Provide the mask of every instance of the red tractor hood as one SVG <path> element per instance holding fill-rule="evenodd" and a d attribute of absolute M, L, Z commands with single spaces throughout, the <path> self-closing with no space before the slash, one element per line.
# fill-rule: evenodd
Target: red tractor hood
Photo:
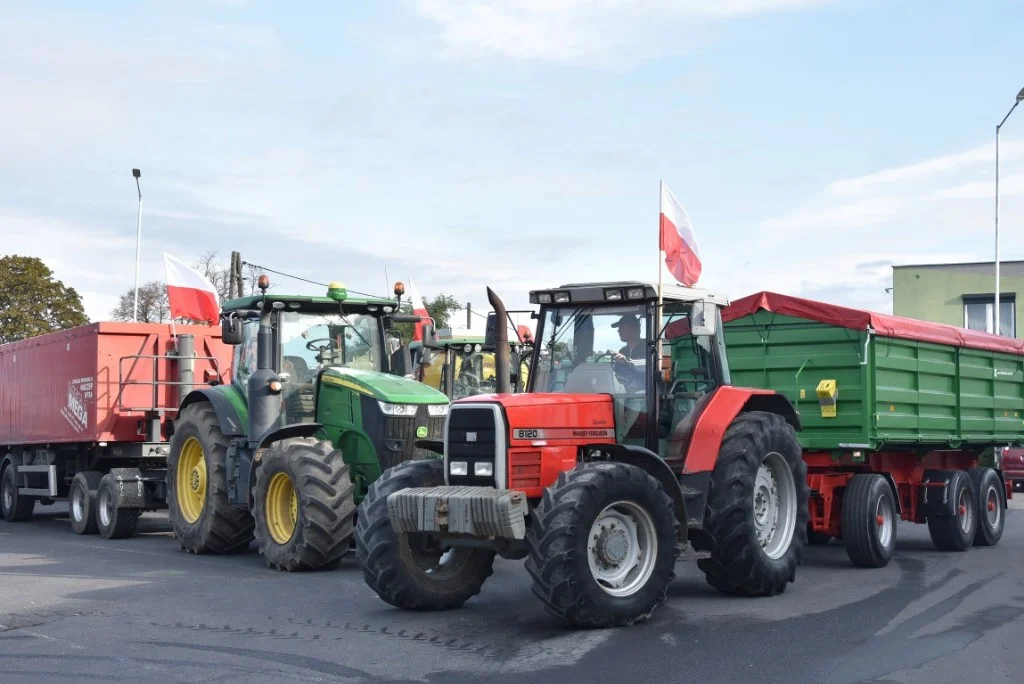
<path fill-rule="evenodd" d="M 488 402 L 497 402 L 508 408 L 526 407 L 563 406 L 589 405 L 611 403 L 610 395 L 594 394 L 536 393 L 523 393 L 521 394 L 486 394 L 476 395 L 457 400 L 452 404 Z"/>

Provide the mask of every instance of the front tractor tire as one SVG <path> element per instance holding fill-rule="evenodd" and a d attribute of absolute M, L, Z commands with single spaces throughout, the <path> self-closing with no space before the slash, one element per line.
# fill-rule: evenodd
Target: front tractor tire
<path fill-rule="evenodd" d="M 440 486 L 444 484 L 443 460 L 431 458 L 404 462 L 387 470 L 372 484 L 357 511 L 356 538 L 356 554 L 366 582 L 381 599 L 396 607 L 409 610 L 444 610 L 458 607 L 480 592 L 484 582 L 492 573 L 495 551 L 488 549 L 464 547 L 446 548 L 431 534 L 400 534 L 395 531 L 388 516 L 387 499 L 390 494 L 406 488 Z"/>
<path fill-rule="evenodd" d="M 246 550 L 254 537 L 254 520 L 247 509 L 231 505 L 229 501 L 226 462 L 228 440 L 222 433 L 215 411 L 209 402 L 198 402 L 185 407 L 179 415 L 171 441 L 167 472 L 167 499 L 171 524 L 182 549 L 190 553 L 232 553 Z"/>
<path fill-rule="evenodd" d="M 806 479 L 806 467 L 795 431 L 779 414 L 752 411 L 738 415 L 726 431 L 712 476 L 703 528 L 711 538 L 710 557 L 698 560 L 698 567 L 705 573 L 707 582 L 723 593 L 745 596 L 770 596 L 783 593 L 789 583 L 794 581 L 807 539 L 809 490 Z"/>
<path fill-rule="evenodd" d="M 255 536 L 261 552 L 270 568 L 286 571 L 321 570 L 336 567 L 348 550 L 353 531 L 355 510 L 354 493 L 355 489 L 340 450 L 334 449 L 331 443 L 302 438 L 284 440 L 273 444 L 261 459 L 254 495 Z"/>
<path fill-rule="evenodd" d="M 571 625 L 586 627 L 619 627 L 645 622 L 666 598 L 668 586 L 675 577 L 674 567 L 678 553 L 677 543 L 678 521 L 672 500 L 658 481 L 640 468 L 622 463 L 589 463 L 560 474 L 556 483 L 546 490 L 540 504 L 535 508 L 527 536 L 529 554 L 525 566 L 533 580 L 533 592 L 543 603 L 548 613 Z"/>

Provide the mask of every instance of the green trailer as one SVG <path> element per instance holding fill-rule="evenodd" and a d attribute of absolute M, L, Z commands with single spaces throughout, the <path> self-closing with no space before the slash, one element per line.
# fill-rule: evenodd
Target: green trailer
<path fill-rule="evenodd" d="M 949 326 L 846 308 L 795 297 L 763 292 L 738 300 L 722 312 L 732 384 L 775 390 L 788 398 L 798 411 L 810 489 L 809 534 L 812 543 L 827 543 L 833 538 L 843 540 L 854 565 L 880 567 L 888 563 L 894 551 L 897 519 L 928 524 L 933 543 L 941 549 L 964 551 L 972 545 L 995 545 L 1003 532 L 1006 501 L 1012 495 L 996 459 L 988 464 L 985 457 L 1002 452 L 998 447 L 1024 444 L 1024 342 Z"/>

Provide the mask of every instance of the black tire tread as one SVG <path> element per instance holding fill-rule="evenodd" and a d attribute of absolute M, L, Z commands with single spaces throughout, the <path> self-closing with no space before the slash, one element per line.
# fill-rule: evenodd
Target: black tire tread
<path fill-rule="evenodd" d="M 349 466 L 344 462 L 341 451 L 333 448 L 332 444 L 311 439 L 290 439 L 275 443 L 269 448 L 261 460 L 254 497 L 255 537 L 269 567 L 287 572 L 330 569 L 337 566 L 348 551 L 354 530 L 355 505 L 354 500 L 355 487 L 351 480 Z M 290 476 L 298 494 L 300 519 L 293 539 L 288 545 L 278 545 L 269 534 L 265 517 L 266 493 L 271 474 L 284 471 Z"/>
<path fill-rule="evenodd" d="M 883 486 L 893 504 L 893 545 L 895 541 L 897 521 L 895 513 L 895 501 L 888 482 L 883 476 L 872 473 L 857 473 L 848 483 L 843 494 L 842 520 L 844 544 L 852 564 L 857 567 L 881 568 L 888 564 L 892 555 L 891 548 L 888 552 L 880 547 L 877 536 L 872 527 L 877 528 L 873 512 L 877 494 L 876 489 Z"/>
<path fill-rule="evenodd" d="M 724 593 L 746 596 L 770 596 L 783 593 L 789 583 L 795 581 L 796 570 L 802 561 L 803 549 L 807 542 L 809 492 L 806 475 L 806 468 L 794 430 L 782 416 L 772 413 L 752 411 L 739 414 L 725 432 L 712 477 L 703 526 L 712 539 L 711 557 L 698 560 L 698 568 L 705 572 L 707 583 Z M 784 443 L 791 453 L 785 454 L 786 449 L 774 449 L 791 460 L 797 499 L 795 528 L 790 550 L 780 561 L 768 562 L 757 543 L 752 521 L 752 491 L 759 464 L 772 442 Z"/>
<path fill-rule="evenodd" d="M 137 522 L 142 513 L 141 509 L 115 508 L 113 514 L 110 526 L 105 528 L 97 514 L 96 521 L 99 534 L 105 539 L 119 539 L 131 537 L 135 534 Z M 111 472 L 102 477 L 96 491 L 97 508 L 101 492 L 109 489 L 112 502 L 116 500 L 116 492 L 117 488 L 115 476 Z"/>
<path fill-rule="evenodd" d="M 68 497 L 69 509 L 69 518 L 73 531 L 80 535 L 90 535 L 98 533 L 95 510 L 96 492 L 104 473 L 96 471 L 81 471 L 75 474 Z M 71 503 L 74 491 L 76 487 L 84 488 L 83 511 L 84 520 L 76 522 L 73 517 L 73 509 Z"/>
<path fill-rule="evenodd" d="M 969 549 L 974 538 L 974 531 L 965 539 L 959 529 L 959 522 L 956 515 L 929 515 L 925 517 L 933 544 L 940 550 L 951 552 L 962 552 Z M 952 475 L 949 487 L 951 497 L 958 497 L 958 490 L 965 480 L 967 488 L 973 499 L 974 493 L 973 483 L 964 471 L 950 471 Z M 976 500 L 975 503 L 975 518 L 976 522 L 980 514 Z"/>
<path fill-rule="evenodd" d="M 480 592 L 483 584 L 493 572 L 494 551 L 476 549 L 468 572 L 457 589 L 444 595 L 425 591 L 408 576 L 399 557 L 399 539 L 391 524 L 387 511 L 387 499 L 390 494 L 405 488 L 438 485 L 444 484 L 443 460 L 433 458 L 406 461 L 386 470 L 369 488 L 366 496 L 358 507 L 356 518 L 356 556 L 367 584 L 382 600 L 394 606 L 409 610 L 445 610 L 458 607 Z"/>
<path fill-rule="evenodd" d="M 13 510 L 4 512 L 3 518 L 9 522 L 22 522 L 31 518 L 35 507 L 36 501 L 36 497 L 19 496 L 16 492 Z M 0 473 L 0 477 L 14 479 L 16 467 L 12 463 Z"/>
<path fill-rule="evenodd" d="M 587 627 L 627 626 L 647 621 L 655 609 L 665 601 L 668 587 L 675 577 L 674 565 L 679 551 L 676 542 L 679 526 L 673 503 L 659 481 L 640 468 L 628 464 L 601 462 L 577 465 L 573 470 L 560 473 L 556 483 L 546 489 L 540 502 L 532 512 L 531 524 L 527 534 L 528 555 L 525 566 L 533 581 L 532 591 L 541 601 L 549 614 L 569 624 Z M 607 497 L 610 504 L 616 497 L 614 493 L 626 486 L 632 487 L 638 485 L 648 488 L 659 505 L 651 513 L 656 526 L 667 518 L 671 531 L 661 535 L 660 546 L 668 545 L 673 561 L 660 568 L 656 565 L 650 581 L 656 582 L 657 592 L 653 602 L 640 613 L 633 613 L 603 605 L 589 595 L 579 577 L 579 553 L 582 545 L 584 555 L 591 523 L 581 519 L 581 510 L 592 507 L 590 503 L 595 497 Z"/>
<path fill-rule="evenodd" d="M 1000 540 L 1005 528 L 1006 517 L 1005 502 L 1006 496 L 1005 489 L 999 476 L 994 469 L 983 467 L 975 467 L 967 470 L 973 486 L 978 514 L 977 520 L 978 522 L 973 542 L 973 546 L 996 546 Z M 998 529 L 993 529 L 988 523 L 985 508 L 987 504 L 984 498 L 985 493 L 983 490 L 988 488 L 987 480 L 991 480 L 999 492 L 999 503 L 1003 508 Z"/>
<path fill-rule="evenodd" d="M 226 462 L 227 440 L 220 428 L 215 410 L 210 402 L 197 402 L 184 408 L 176 422 L 168 463 L 167 480 L 167 496 L 169 515 L 174 532 L 183 550 L 195 554 L 209 553 L 228 554 L 246 550 L 254 537 L 255 520 L 246 508 L 229 504 Z M 203 513 L 195 524 L 188 524 L 181 515 L 176 502 L 176 474 L 180 443 L 186 438 L 185 429 L 194 425 L 200 441 L 204 443 L 204 453 L 207 460 L 207 500 Z"/>

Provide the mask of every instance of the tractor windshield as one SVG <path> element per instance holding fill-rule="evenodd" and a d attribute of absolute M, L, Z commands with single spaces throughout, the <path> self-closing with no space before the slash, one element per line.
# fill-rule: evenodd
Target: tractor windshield
<path fill-rule="evenodd" d="M 546 310 L 536 339 L 541 351 L 533 387 L 534 392 L 644 394 L 646 383 L 646 363 L 648 355 L 648 323 L 644 304 L 638 303 L 609 306 L 552 307 Z"/>
<path fill-rule="evenodd" d="M 341 366 L 369 370 L 381 370 L 381 348 L 378 318 L 363 314 L 318 313 L 290 311 L 281 313 L 280 328 L 282 355 L 281 371 L 289 373 L 294 383 L 312 383 L 317 369 L 323 366 Z"/>

